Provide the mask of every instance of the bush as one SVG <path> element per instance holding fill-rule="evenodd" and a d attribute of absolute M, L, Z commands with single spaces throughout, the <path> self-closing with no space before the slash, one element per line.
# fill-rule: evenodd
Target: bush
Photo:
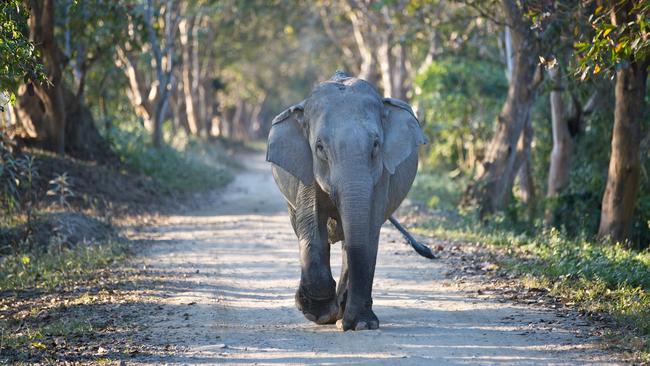
<path fill-rule="evenodd" d="M 502 66 L 464 58 L 449 57 L 432 63 L 430 67 L 416 77 L 415 82 L 416 95 L 414 101 L 424 118 L 426 132 L 431 142 L 428 148 L 428 166 L 470 170 L 481 155 L 482 151 L 492 131 L 493 122 L 497 115 L 507 92 L 507 83 Z"/>
<path fill-rule="evenodd" d="M 14 215 L 23 211 L 29 212 L 30 208 L 29 205 L 33 198 L 33 186 L 34 180 L 38 175 L 33 158 L 29 155 L 16 153 L 14 150 L 14 144 L 11 134 L 4 129 L 0 128 L 0 209 L 2 212 L 0 223 L 4 225 L 13 219 Z"/>
<path fill-rule="evenodd" d="M 445 172 L 429 171 L 420 171 L 417 175 L 409 195 L 411 199 L 424 202 L 432 209 L 438 209 L 451 210 L 455 209 L 460 199 L 461 193 L 460 188 L 465 184 L 460 177 L 452 178 L 453 174 L 449 174 Z"/>
<path fill-rule="evenodd" d="M 149 176 L 166 188 L 186 192 L 204 190 L 223 186 L 232 180 L 232 175 L 222 162 L 216 157 L 217 153 L 210 155 L 213 159 L 206 158 L 206 155 L 198 156 L 168 145 L 157 148 L 153 147 L 149 141 L 149 137 L 141 128 L 132 128 L 131 130 L 121 129 L 114 129 L 110 134 L 113 147 L 119 156 L 122 163 L 130 170 Z"/>

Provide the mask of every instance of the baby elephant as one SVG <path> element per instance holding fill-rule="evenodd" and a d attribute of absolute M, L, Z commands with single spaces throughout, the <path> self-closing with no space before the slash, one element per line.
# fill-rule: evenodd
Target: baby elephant
<path fill-rule="evenodd" d="M 416 174 L 418 162 L 418 146 L 426 143 L 426 139 L 410 106 L 401 100 L 381 97 L 374 87 L 366 81 L 337 72 L 331 79 L 316 86 L 306 100 L 285 110 L 273 120 L 268 140 L 267 161 L 272 163 L 273 176 L 288 205 L 291 222 L 299 241 L 301 268 L 301 281 L 295 296 L 297 308 L 310 320 L 319 324 L 337 323 L 344 330 L 376 329 L 380 324 L 372 309 L 372 288 L 381 226 L 398 207 L 409 191 Z M 332 276 L 330 265 L 330 245 L 342 240 L 344 253 L 340 279 L 337 285 Z"/>

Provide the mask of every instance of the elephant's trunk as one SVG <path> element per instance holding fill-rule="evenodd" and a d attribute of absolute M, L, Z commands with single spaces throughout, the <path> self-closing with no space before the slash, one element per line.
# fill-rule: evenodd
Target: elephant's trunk
<path fill-rule="evenodd" d="M 369 300 L 371 295 L 373 271 L 376 257 L 376 248 L 371 248 L 370 235 L 373 184 L 370 177 L 361 178 L 357 175 L 353 181 L 345 182 L 339 189 L 338 201 L 344 235 L 345 253 L 349 267 L 349 279 L 348 288 L 352 289 L 349 300 L 351 303 L 361 301 Z"/>

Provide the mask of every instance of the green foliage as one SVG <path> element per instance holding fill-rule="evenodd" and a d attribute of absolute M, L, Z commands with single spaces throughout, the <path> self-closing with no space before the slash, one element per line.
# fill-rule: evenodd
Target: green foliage
<path fill-rule="evenodd" d="M 610 71 L 624 66 L 634 59 L 643 59 L 647 57 L 650 50 L 650 2 L 644 1 L 618 0 L 596 6 L 589 17 L 589 22 L 594 31 L 593 37 L 588 38 L 584 33 L 581 41 L 577 42 L 575 46 L 579 57 L 579 70 L 584 80 L 589 74 L 595 75 L 604 70 Z"/>
<path fill-rule="evenodd" d="M 70 208 L 68 201 L 69 198 L 74 196 L 74 193 L 71 187 L 72 185 L 71 181 L 66 172 L 60 174 L 56 174 L 54 178 L 49 181 L 50 188 L 47 192 L 47 196 L 54 196 L 61 209 Z"/>
<path fill-rule="evenodd" d="M 0 291 L 9 290 L 19 290 L 31 288 L 51 289 L 68 286 L 76 282 L 87 278 L 98 269 L 104 268 L 118 260 L 125 258 L 128 254 L 128 247 L 126 243 L 115 241 L 110 241 L 100 244 L 90 244 L 86 243 L 72 247 L 64 246 L 54 238 L 44 250 L 40 248 L 34 251 L 21 252 L 5 256 L 0 263 Z"/>
<path fill-rule="evenodd" d="M 620 245 L 604 245 L 581 238 L 570 238 L 555 229 L 542 229 L 532 234 L 505 229 L 498 221 L 486 226 L 478 225 L 471 217 L 448 214 L 434 218 L 418 232 L 444 239 L 483 243 L 505 251 L 509 255 L 500 257 L 501 265 L 527 277 L 527 282 L 534 281 L 534 286 L 548 287 L 552 294 L 576 303 L 579 307 L 588 311 L 603 312 L 613 315 L 622 325 L 632 328 L 646 339 L 650 339 L 650 250 L 640 252 L 628 249 Z"/>
<path fill-rule="evenodd" d="M 38 174 L 32 157 L 28 155 L 14 153 L 14 143 L 9 134 L 0 127 L 0 209 L 2 212 L 2 219 L 0 219 L 0 223 L 6 223 L 5 220 L 11 220 L 13 214 L 19 210 L 26 208 L 25 205 L 33 200 L 33 183 Z"/>
<path fill-rule="evenodd" d="M 172 190 L 186 192 L 204 190 L 221 187 L 232 180 L 232 175 L 228 169 L 216 161 L 211 165 L 189 153 L 184 152 L 168 145 L 156 148 L 151 145 L 145 132 L 139 128 L 134 128 L 129 131 L 116 129 L 111 132 L 112 144 L 121 161 L 131 170 L 149 176 L 166 188 Z"/>
<path fill-rule="evenodd" d="M 432 167 L 460 168 L 467 171 L 472 169 L 476 161 L 482 154 L 493 127 L 493 121 L 498 113 L 507 92 L 507 80 L 502 66 L 480 61 L 474 61 L 459 57 L 452 57 L 435 61 L 415 79 L 415 84 L 419 91 L 415 101 L 420 109 L 424 111 L 425 130 L 431 142 L 429 147 L 428 164 Z"/>
<path fill-rule="evenodd" d="M 128 22 L 129 18 L 134 17 L 132 5 L 127 1 L 91 0 L 83 1 L 60 1 L 55 4 L 55 25 L 57 40 L 71 67 L 66 68 L 69 85 L 75 85 L 79 86 L 81 73 L 86 74 L 82 77 L 88 78 L 88 74 L 93 67 L 99 66 L 109 70 L 115 67 L 114 60 L 115 48 L 129 40 L 129 32 L 135 31 L 129 29 Z M 101 80 L 86 81 L 82 82 L 93 85 Z M 97 71 L 103 76 L 107 70 Z"/>
<path fill-rule="evenodd" d="M 459 202 L 461 194 L 460 189 L 465 183 L 458 177 L 452 178 L 450 174 L 434 171 L 425 171 L 419 172 L 409 193 L 409 198 L 418 201 L 425 202 L 429 208 L 447 210 L 455 210 Z"/>
<path fill-rule="evenodd" d="M 22 1 L 16 0 L 8 0 L 0 2 L 0 93 L 8 92 L 10 97 L 9 102 L 13 102 L 15 98 L 15 91 L 21 83 L 36 82 L 45 82 L 45 77 L 43 67 L 39 62 L 39 56 L 37 51 L 29 39 L 29 32 L 27 22 L 29 14 L 23 6 Z M 4 106 L 0 103 L 0 111 L 4 111 Z"/>

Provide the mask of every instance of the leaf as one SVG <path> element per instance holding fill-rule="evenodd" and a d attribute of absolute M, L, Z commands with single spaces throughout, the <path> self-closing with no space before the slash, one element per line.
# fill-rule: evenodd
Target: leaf
<path fill-rule="evenodd" d="M 620 43 L 619 43 L 615 46 L 614 50 L 616 53 L 620 53 L 619 52 L 624 45 L 624 43 L 622 42 Z"/>
<path fill-rule="evenodd" d="M 600 5 L 595 9 L 594 14 L 597 15 L 603 10 L 603 6 L 601 5 Z"/>
<path fill-rule="evenodd" d="M 40 342 L 32 342 L 31 345 L 31 347 L 38 349 L 44 350 L 47 349 L 47 346 L 44 344 Z"/>
<path fill-rule="evenodd" d="M 601 69 L 600 65 L 596 64 L 594 67 L 593 73 L 594 75 L 598 74 L 601 70 Z"/>
<path fill-rule="evenodd" d="M 606 37 L 610 34 L 613 29 L 614 28 L 610 28 L 608 29 L 607 29 L 603 32 L 602 36 L 605 37 Z"/>
<path fill-rule="evenodd" d="M 21 262 L 22 262 L 24 266 L 29 265 L 30 261 L 30 257 L 26 255 L 23 255 L 21 258 Z"/>

